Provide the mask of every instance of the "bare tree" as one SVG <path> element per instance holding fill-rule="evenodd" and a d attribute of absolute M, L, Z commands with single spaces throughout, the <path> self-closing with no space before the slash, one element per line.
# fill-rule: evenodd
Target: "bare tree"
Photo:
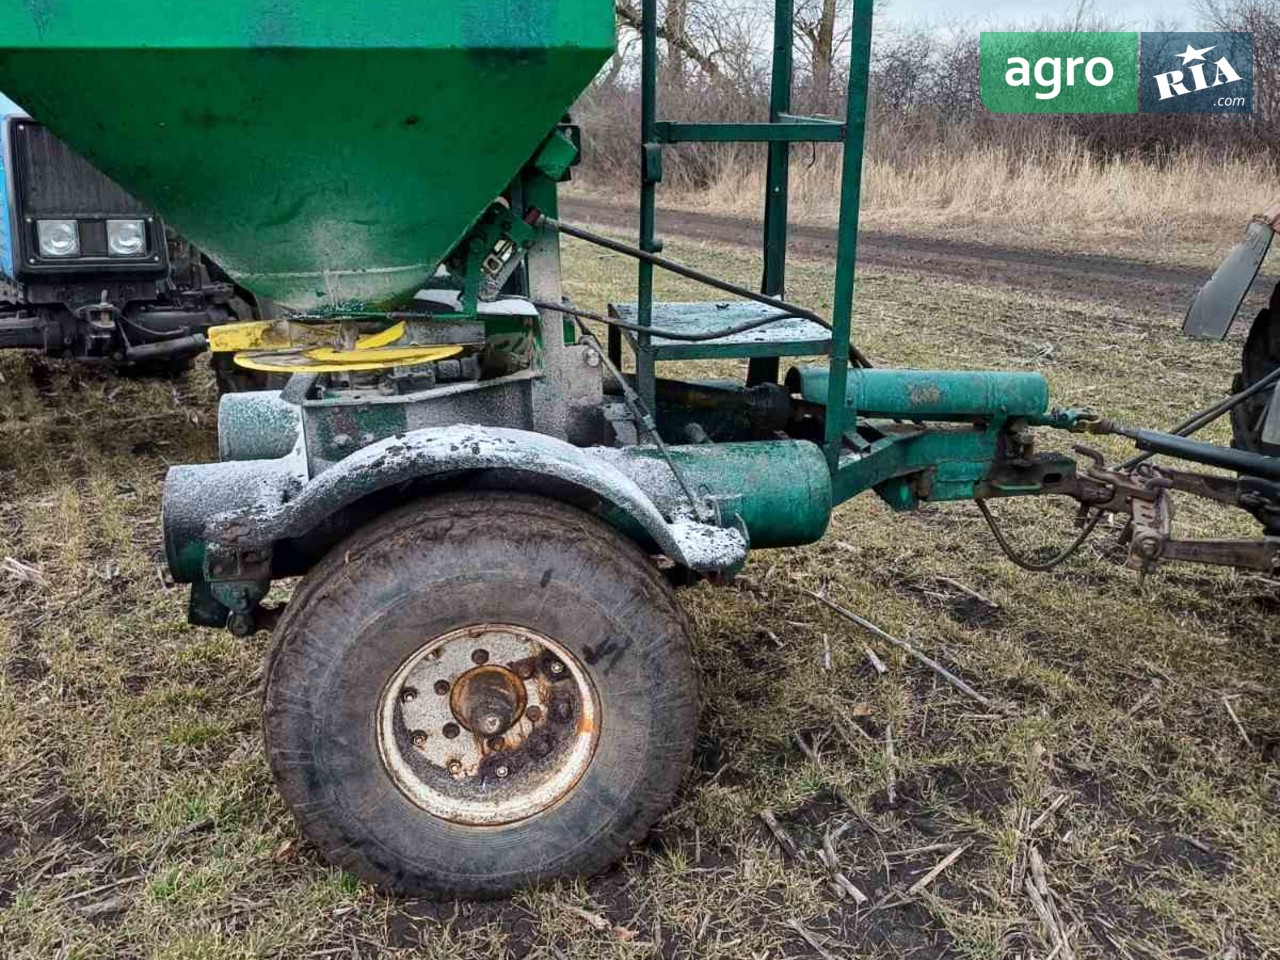
<path fill-rule="evenodd" d="M 657 36 L 667 45 L 669 61 L 680 75 L 682 86 L 685 60 L 692 61 L 709 78 L 719 78 L 721 71 L 712 56 L 704 53 L 689 37 L 687 28 L 688 0 L 675 0 L 669 2 L 666 20 L 658 27 Z M 619 24 L 636 31 L 640 31 L 642 20 L 641 10 L 633 0 L 616 0 L 615 11 Z M 679 11 L 673 21 L 671 10 L 672 5 L 678 7 Z"/>
<path fill-rule="evenodd" d="M 841 24 L 847 24 L 851 0 L 802 0 L 795 9 L 794 24 L 797 38 L 808 55 L 814 107 L 820 110 L 827 109 L 831 100 L 836 54 L 849 35 L 847 26 L 841 28 Z"/>

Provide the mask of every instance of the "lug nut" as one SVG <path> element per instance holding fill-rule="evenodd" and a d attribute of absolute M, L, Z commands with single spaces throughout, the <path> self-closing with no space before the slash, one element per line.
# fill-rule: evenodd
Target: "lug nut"
<path fill-rule="evenodd" d="M 420 750 L 425 749 L 428 741 L 428 734 L 424 731 L 419 730 L 414 732 L 412 735 L 412 743 L 414 747 Z"/>
<path fill-rule="evenodd" d="M 400 696 L 401 702 L 406 703 L 411 702 L 417 698 L 418 692 L 414 687 L 405 687 L 402 691 Z"/>
<path fill-rule="evenodd" d="M 442 679 L 435 682 L 434 686 L 434 690 L 437 695 L 443 696 L 448 694 L 450 689 L 450 685 L 448 681 Z"/>
<path fill-rule="evenodd" d="M 489 652 L 483 649 L 477 649 L 472 653 L 471 658 L 476 665 L 482 665 L 488 662 L 489 658 Z"/>
<path fill-rule="evenodd" d="M 458 737 L 460 733 L 460 728 L 456 723 L 450 722 L 445 724 L 442 730 L 444 736 L 449 739 L 453 739 Z"/>
<path fill-rule="evenodd" d="M 495 773 L 498 778 L 505 778 L 510 774 L 509 768 L 505 765 L 500 765 L 495 768 Z"/>
<path fill-rule="evenodd" d="M 542 709 L 537 705 L 530 705 L 526 711 L 526 715 L 531 722 L 537 722 L 542 719 L 543 713 Z"/>
<path fill-rule="evenodd" d="M 451 759 L 447 765 L 447 770 L 451 776 L 457 777 L 461 776 L 463 769 L 461 761 L 457 759 Z"/>

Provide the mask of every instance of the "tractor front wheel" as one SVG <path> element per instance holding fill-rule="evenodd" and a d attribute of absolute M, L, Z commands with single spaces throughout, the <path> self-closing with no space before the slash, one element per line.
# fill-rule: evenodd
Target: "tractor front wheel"
<path fill-rule="evenodd" d="M 302 582 L 280 626 L 266 681 L 265 734 L 269 764 L 302 832 L 327 859 L 371 882 L 403 893 L 492 898 L 537 880 L 598 871 L 615 861 L 668 808 L 688 764 L 697 724 L 696 685 L 685 618 L 668 584 L 643 552 L 598 518 L 559 502 L 519 494 L 482 492 L 427 499 L 386 515 L 341 544 Z"/>

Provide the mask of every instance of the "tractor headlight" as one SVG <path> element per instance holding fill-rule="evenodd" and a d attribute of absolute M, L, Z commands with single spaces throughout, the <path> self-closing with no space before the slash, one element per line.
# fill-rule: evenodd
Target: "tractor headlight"
<path fill-rule="evenodd" d="M 146 228 L 144 220 L 130 219 L 126 220 L 107 220 L 108 253 L 114 257 L 135 257 L 143 255 L 146 251 L 147 241 Z"/>
<path fill-rule="evenodd" d="M 38 243 L 41 256 L 48 258 L 58 258 L 62 259 L 80 256 L 80 243 L 78 223 L 74 220 L 60 219 L 58 220 L 38 220 L 37 225 Z"/>

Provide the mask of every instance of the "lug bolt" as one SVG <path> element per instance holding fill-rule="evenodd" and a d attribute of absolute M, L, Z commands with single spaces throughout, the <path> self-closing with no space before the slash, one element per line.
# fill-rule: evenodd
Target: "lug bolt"
<path fill-rule="evenodd" d="M 443 696 L 449 694 L 450 686 L 447 680 L 440 679 L 434 685 L 434 690 L 437 695 Z"/>
<path fill-rule="evenodd" d="M 458 737 L 460 733 L 460 728 L 456 723 L 450 722 L 445 724 L 442 731 L 444 736 L 449 739 L 453 739 Z"/>
<path fill-rule="evenodd" d="M 530 705 L 526 711 L 526 715 L 531 721 L 536 723 L 542 718 L 543 712 L 541 708 L 537 705 Z"/>
<path fill-rule="evenodd" d="M 414 732 L 412 735 L 412 743 L 414 747 L 420 750 L 425 749 L 428 741 L 428 736 L 426 732 L 420 730 Z"/>
<path fill-rule="evenodd" d="M 407 687 L 402 690 L 400 698 L 402 703 L 409 703 L 413 701 L 417 698 L 418 692 L 415 687 Z"/>
<path fill-rule="evenodd" d="M 509 768 L 505 765 L 500 765 L 495 768 L 495 773 L 498 778 L 505 778 L 510 774 Z"/>
<path fill-rule="evenodd" d="M 451 759 L 447 765 L 447 770 L 451 776 L 457 777 L 461 776 L 463 769 L 461 761 L 457 759 Z"/>
<path fill-rule="evenodd" d="M 489 658 L 489 652 L 483 649 L 477 649 L 472 653 L 471 658 L 476 665 L 482 665 L 488 662 Z"/>

